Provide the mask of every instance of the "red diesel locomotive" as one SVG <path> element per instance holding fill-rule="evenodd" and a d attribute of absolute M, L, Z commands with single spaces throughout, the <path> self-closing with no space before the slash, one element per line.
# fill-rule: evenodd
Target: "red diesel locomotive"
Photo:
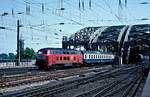
<path fill-rule="evenodd" d="M 44 49 L 40 49 L 37 53 L 36 58 L 36 65 L 41 69 L 46 69 L 57 66 L 62 67 L 60 66 L 69 65 L 82 65 L 83 63 L 83 53 L 82 55 L 80 51 L 72 50 L 68 50 L 60 48 L 42 48 Z"/>

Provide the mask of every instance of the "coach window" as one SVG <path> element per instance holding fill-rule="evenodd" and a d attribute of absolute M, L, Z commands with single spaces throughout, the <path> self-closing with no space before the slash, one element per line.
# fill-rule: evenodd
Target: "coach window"
<path fill-rule="evenodd" d="M 89 54 L 89 58 L 90 60 L 90 56 Z"/>
<path fill-rule="evenodd" d="M 85 56 L 85 60 L 87 58 L 86 54 Z"/>
<path fill-rule="evenodd" d="M 68 54 L 69 54 L 69 52 L 65 52 Z"/>

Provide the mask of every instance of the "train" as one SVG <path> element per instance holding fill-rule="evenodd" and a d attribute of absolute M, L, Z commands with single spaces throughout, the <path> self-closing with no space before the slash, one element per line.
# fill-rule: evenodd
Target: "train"
<path fill-rule="evenodd" d="M 38 51 L 36 55 L 36 61 L 35 66 L 36 64 L 39 68 L 40 69 L 49 69 L 53 67 L 56 67 L 71 66 L 69 65 L 74 66 L 80 66 L 97 64 L 104 63 L 112 63 L 114 59 L 115 56 L 110 52 L 93 51 L 82 51 L 74 50 L 59 48 L 43 48 L 39 50 Z"/>

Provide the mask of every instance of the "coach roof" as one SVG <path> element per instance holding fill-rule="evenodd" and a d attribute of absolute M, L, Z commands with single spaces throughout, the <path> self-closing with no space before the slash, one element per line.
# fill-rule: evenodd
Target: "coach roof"
<path fill-rule="evenodd" d="M 85 54 L 89 54 L 87 53 L 92 54 L 112 54 L 112 52 L 108 52 L 98 51 L 81 51 Z"/>

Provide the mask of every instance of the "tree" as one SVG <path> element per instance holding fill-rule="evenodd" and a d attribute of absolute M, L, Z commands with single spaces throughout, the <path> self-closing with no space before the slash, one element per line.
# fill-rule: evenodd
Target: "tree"
<path fill-rule="evenodd" d="M 21 50 L 21 59 L 35 59 L 35 51 L 31 48 L 27 47 L 25 50 Z"/>
<path fill-rule="evenodd" d="M 6 53 L 2 53 L 1 55 L 0 53 L 0 59 L 8 59 L 9 58 L 7 54 Z"/>
<path fill-rule="evenodd" d="M 15 59 L 16 57 L 17 56 L 13 53 L 9 53 L 8 56 L 9 59 Z"/>

